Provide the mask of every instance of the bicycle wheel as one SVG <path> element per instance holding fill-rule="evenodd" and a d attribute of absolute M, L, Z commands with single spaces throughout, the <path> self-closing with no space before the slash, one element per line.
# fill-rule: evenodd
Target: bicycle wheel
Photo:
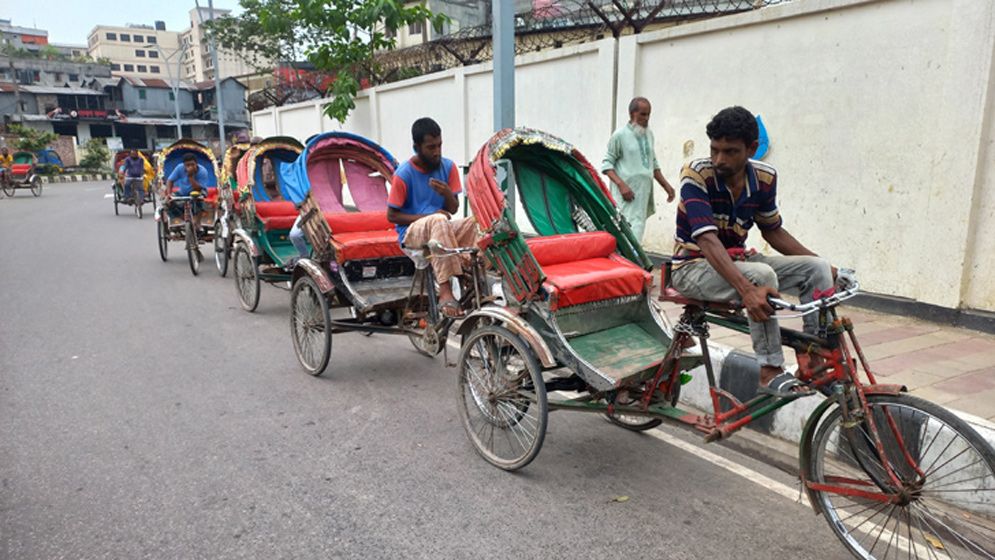
<path fill-rule="evenodd" d="M 869 396 L 868 406 L 883 445 L 885 460 L 881 459 L 874 446 L 867 421 L 844 422 L 838 407 L 826 415 L 814 437 L 808 468 L 809 482 L 846 488 L 846 492 L 832 489 L 815 490 L 814 495 L 833 531 L 856 557 L 868 559 L 911 558 L 938 559 L 942 558 L 995 559 L 995 452 L 969 425 L 946 409 L 922 399 L 903 394 Z M 901 482 L 896 485 L 887 473 L 885 462 Z"/>
<path fill-rule="evenodd" d="M 260 282 L 256 260 L 251 256 L 247 247 L 243 244 L 238 244 L 235 251 L 234 260 L 234 276 L 241 305 L 247 311 L 252 312 L 257 308 L 260 294 Z"/>
<path fill-rule="evenodd" d="M 194 276 L 198 276 L 199 270 L 200 260 L 197 255 L 198 247 L 198 243 L 196 233 L 192 224 L 188 222 L 184 225 L 185 231 L 185 240 L 189 266 Z"/>
<path fill-rule="evenodd" d="M 35 177 L 32 181 L 30 187 L 32 194 L 36 197 L 40 197 L 42 193 L 43 184 L 39 177 Z"/>
<path fill-rule="evenodd" d="M 458 390 L 460 401 L 458 411 L 466 433 L 478 454 L 494 466 L 510 471 L 525 467 L 537 456 L 543 443 L 547 424 L 548 410 L 545 388 L 540 368 L 533 351 L 512 332 L 501 326 L 489 325 L 474 330 L 462 346 L 459 358 Z"/>
<path fill-rule="evenodd" d="M 300 363 L 306 372 L 314 376 L 320 376 L 328 365 L 332 344 L 331 321 L 328 301 L 320 291 L 312 278 L 304 275 L 293 285 L 291 296 L 291 312 L 290 323 L 295 352 Z"/>
<path fill-rule="evenodd" d="M 642 416 L 615 413 L 613 414 L 604 414 L 605 419 L 611 423 L 626 429 L 637 432 L 644 431 L 654 428 L 662 424 L 662 420 L 658 418 L 653 418 Z"/>
<path fill-rule="evenodd" d="M 223 234 L 220 220 L 216 221 L 214 227 L 214 236 L 213 240 L 214 252 L 214 256 L 216 267 L 220 276 L 224 278 L 227 274 L 229 263 L 229 258 L 228 239 Z"/>
<path fill-rule="evenodd" d="M 16 193 L 16 189 L 15 185 L 11 182 L 3 185 L 2 189 L 5 194 L 9 197 L 13 197 Z"/>
<path fill-rule="evenodd" d="M 169 217 L 166 211 L 160 213 L 160 220 L 157 227 L 158 241 L 158 245 L 160 257 L 163 262 L 167 262 L 168 254 L 169 228 Z"/>

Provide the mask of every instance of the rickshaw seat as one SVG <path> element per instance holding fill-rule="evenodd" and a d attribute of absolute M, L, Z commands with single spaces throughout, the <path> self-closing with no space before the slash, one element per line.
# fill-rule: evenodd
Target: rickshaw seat
<path fill-rule="evenodd" d="M 736 302 L 714 302 L 692 299 L 684 296 L 678 291 L 672 287 L 666 286 L 661 289 L 660 301 L 674 303 L 683 306 L 692 306 L 710 310 L 734 313 L 743 307 Z"/>
<path fill-rule="evenodd" d="M 546 276 L 544 287 L 550 296 L 551 309 L 555 309 L 621 297 L 639 295 L 645 292 L 652 284 L 652 276 L 638 266 L 615 253 L 616 243 L 615 237 L 605 231 L 565 234 L 528 239 L 527 243 Z"/>
<path fill-rule="evenodd" d="M 29 173 L 32 167 L 32 164 L 21 164 L 15 163 L 11 165 L 11 173 L 14 175 L 25 175 Z"/>
<path fill-rule="evenodd" d="M 367 212 L 323 213 L 332 233 L 331 242 L 336 252 L 336 259 L 340 262 L 355 260 L 384 258 L 405 256 L 398 242 L 395 226 L 386 219 L 386 212 Z"/>
<path fill-rule="evenodd" d="M 270 202 L 255 202 L 256 214 L 262 223 L 265 231 L 278 230 L 290 230 L 299 213 L 297 209 L 292 202 L 284 201 L 272 201 Z"/>

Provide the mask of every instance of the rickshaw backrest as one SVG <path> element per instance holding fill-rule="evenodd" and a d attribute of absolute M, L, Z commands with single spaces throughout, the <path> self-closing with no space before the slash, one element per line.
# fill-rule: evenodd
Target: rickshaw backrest
<path fill-rule="evenodd" d="M 537 261 L 543 267 L 601 257 L 607 257 L 616 251 L 616 238 L 605 231 L 588 232 L 539 237 L 527 239 L 526 243 Z"/>
<path fill-rule="evenodd" d="M 307 175 L 310 182 L 310 188 L 311 194 L 324 212 L 346 212 L 343 201 L 340 159 L 329 154 L 315 153 L 307 160 Z"/>
<path fill-rule="evenodd" d="M 29 164 L 15 163 L 11 165 L 11 173 L 14 175 L 25 175 L 29 173 L 33 165 Z"/>
<path fill-rule="evenodd" d="M 13 154 L 13 162 L 16 164 L 30 165 L 34 164 L 35 160 L 35 156 L 28 152 L 17 152 Z"/>
<path fill-rule="evenodd" d="M 208 174 L 208 181 L 206 186 L 213 187 L 217 186 L 217 180 L 214 161 L 205 154 L 195 150 L 181 149 L 176 149 L 168 154 L 163 164 L 164 175 L 163 180 L 167 179 L 176 167 L 182 165 L 184 156 L 188 153 L 193 153 L 197 159 L 198 164 L 205 168 Z"/>
<path fill-rule="evenodd" d="M 395 226 L 387 220 L 386 213 L 382 211 L 376 212 L 346 212 L 340 213 L 324 212 L 324 216 L 332 232 L 333 237 L 335 234 L 387 230 L 392 230 Z"/>
<path fill-rule="evenodd" d="M 275 201 L 267 202 L 263 201 L 255 204 L 256 215 L 261 218 L 292 215 L 296 216 L 298 212 L 295 206 L 292 202 L 284 201 Z"/>

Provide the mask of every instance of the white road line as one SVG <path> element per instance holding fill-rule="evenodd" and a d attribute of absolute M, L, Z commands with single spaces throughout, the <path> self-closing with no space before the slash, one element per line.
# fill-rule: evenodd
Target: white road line
<path fill-rule="evenodd" d="M 644 432 L 648 435 L 696 456 L 741 477 L 746 479 L 764 488 L 802 505 L 809 506 L 809 502 L 805 494 L 799 492 L 799 488 L 793 488 L 709 451 L 660 430 L 655 429 Z"/>
<path fill-rule="evenodd" d="M 104 194 L 103 198 L 105 199 L 112 198 L 115 196 L 111 193 L 106 193 L 108 194 Z"/>

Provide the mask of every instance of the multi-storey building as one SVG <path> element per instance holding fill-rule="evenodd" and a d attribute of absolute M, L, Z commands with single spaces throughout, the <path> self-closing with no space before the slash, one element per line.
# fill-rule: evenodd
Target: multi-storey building
<path fill-rule="evenodd" d="M 112 72 L 116 75 L 138 78 L 163 79 L 175 78 L 179 45 L 179 32 L 165 30 L 165 22 L 157 21 L 154 26 L 140 25 L 117 26 L 97 25 L 88 35 L 88 50 L 90 57 L 96 60 L 104 57 L 110 61 Z"/>
<path fill-rule="evenodd" d="M 215 75 L 209 42 L 205 35 L 205 30 L 202 24 L 211 20 L 209 8 L 204 7 L 191 9 L 190 14 L 190 28 L 181 33 L 180 42 L 183 49 L 183 79 L 193 83 L 213 80 Z M 239 53 L 219 48 L 218 53 L 218 63 L 221 77 L 241 76 L 240 77 L 256 74 L 257 70 L 244 59 Z M 220 9 L 214 9 L 214 19 L 230 14 L 230 10 Z"/>
<path fill-rule="evenodd" d="M 17 49 L 24 49 L 30 51 L 38 51 L 44 46 L 48 44 L 48 32 L 45 30 L 16 26 L 12 25 L 11 19 L 0 19 L 0 45 L 7 46 Z"/>

